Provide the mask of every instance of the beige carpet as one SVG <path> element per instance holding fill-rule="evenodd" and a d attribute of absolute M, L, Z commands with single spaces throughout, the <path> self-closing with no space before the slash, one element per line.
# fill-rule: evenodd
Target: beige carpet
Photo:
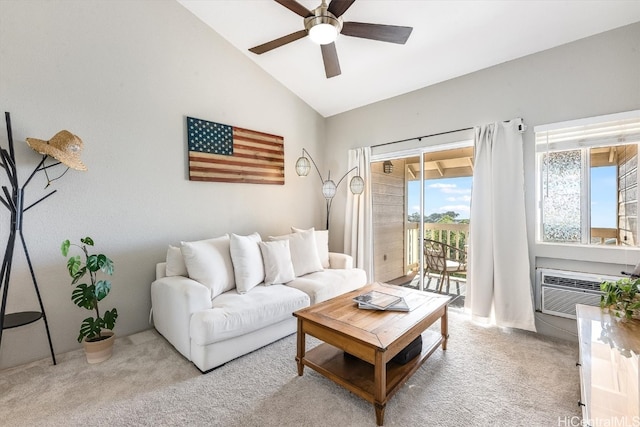
<path fill-rule="evenodd" d="M 7 426 L 238 426 L 375 426 L 374 407 L 306 367 L 304 376 L 298 378 L 295 361 L 295 335 L 288 337 L 203 375 L 153 331 L 147 331 L 128 337 L 117 339 L 113 357 L 102 364 L 88 365 L 81 350 L 59 356 L 59 364 L 53 367 L 48 359 L 0 372 L 0 425 Z M 437 350 L 392 399 L 386 409 L 385 426 L 547 426 L 570 425 L 568 419 L 579 423 L 579 380 L 576 365 L 578 344 L 540 337 L 535 334 L 481 327 L 472 323 L 461 313 L 450 310 L 450 338 L 447 352 Z"/>

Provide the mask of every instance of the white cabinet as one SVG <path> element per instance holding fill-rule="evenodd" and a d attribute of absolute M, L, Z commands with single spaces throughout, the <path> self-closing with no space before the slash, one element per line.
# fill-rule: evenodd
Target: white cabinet
<path fill-rule="evenodd" d="M 581 402 L 583 406 L 583 424 L 593 427 L 602 426 L 640 426 L 640 321 L 636 320 L 623 322 L 604 312 L 600 308 L 578 304 L 576 309 L 577 317 L 580 355 Z"/>

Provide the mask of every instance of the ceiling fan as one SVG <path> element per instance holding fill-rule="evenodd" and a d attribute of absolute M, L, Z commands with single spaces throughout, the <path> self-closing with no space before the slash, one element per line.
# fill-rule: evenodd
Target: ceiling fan
<path fill-rule="evenodd" d="M 353 22 L 343 22 L 341 17 L 356 0 L 332 0 L 329 5 L 323 0 L 320 6 L 313 10 L 309 10 L 295 0 L 273 0 L 295 13 L 304 18 L 304 29 L 251 48 L 249 51 L 259 55 L 302 38 L 308 35 L 313 41 L 321 45 L 321 50 L 325 69 L 326 77 L 330 78 L 341 74 L 340 66 L 334 41 L 339 34 L 356 37 L 399 44 L 405 44 L 412 31 L 412 27 Z"/>

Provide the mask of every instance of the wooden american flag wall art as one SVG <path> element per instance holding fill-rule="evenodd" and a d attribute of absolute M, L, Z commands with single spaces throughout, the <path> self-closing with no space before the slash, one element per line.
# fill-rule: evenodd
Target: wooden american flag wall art
<path fill-rule="evenodd" d="M 236 127 L 195 118 L 187 117 L 187 128 L 189 159 L 189 180 L 194 181 L 206 181 L 284 185 L 284 141 L 283 137 Z"/>

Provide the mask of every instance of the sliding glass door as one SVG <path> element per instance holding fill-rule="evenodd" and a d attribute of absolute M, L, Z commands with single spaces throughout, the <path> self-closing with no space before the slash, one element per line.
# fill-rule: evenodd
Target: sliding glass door
<path fill-rule="evenodd" d="M 473 148 L 469 140 L 452 144 L 422 147 L 417 149 L 374 156 L 371 164 L 372 176 L 372 189 L 374 280 L 425 290 L 451 293 L 463 295 L 466 284 L 466 277 L 464 266 L 470 218 L 471 183 L 473 172 Z M 444 265 L 457 262 L 461 267 L 458 272 L 452 272 L 447 281 L 442 267 L 437 271 L 429 268 L 425 254 L 425 239 L 443 243 L 443 252 L 447 259 Z"/>

